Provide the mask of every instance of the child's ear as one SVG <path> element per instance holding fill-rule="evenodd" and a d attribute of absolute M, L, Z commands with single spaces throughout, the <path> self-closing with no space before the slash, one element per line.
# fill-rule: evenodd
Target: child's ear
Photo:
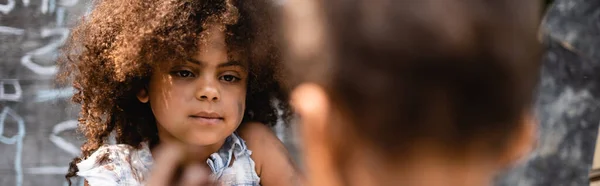
<path fill-rule="evenodd" d="M 139 101 L 143 103 L 147 103 L 149 101 L 149 97 L 147 88 L 145 85 L 144 87 L 140 89 L 136 95 Z"/>
<path fill-rule="evenodd" d="M 523 117 L 522 121 L 519 127 L 515 132 L 513 136 L 509 141 L 508 148 L 504 157 L 502 161 L 503 161 L 504 166 L 511 166 L 516 164 L 523 160 L 535 149 L 537 141 L 537 129 L 538 123 L 537 119 L 534 114 L 529 110 Z"/>

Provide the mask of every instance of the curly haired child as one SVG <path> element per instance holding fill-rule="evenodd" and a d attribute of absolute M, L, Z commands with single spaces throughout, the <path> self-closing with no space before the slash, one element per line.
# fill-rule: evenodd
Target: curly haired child
<path fill-rule="evenodd" d="M 140 185 L 146 182 L 154 160 L 152 155 L 157 144 L 175 142 L 184 144 L 191 153 L 190 161 L 206 162 L 205 167 L 210 169 L 214 178 L 223 185 L 289 185 L 293 183 L 295 172 L 286 150 L 270 129 L 281 116 L 286 123 L 291 113 L 287 100 L 287 89 L 280 83 L 279 50 L 275 43 L 273 7 L 268 1 L 214 0 L 166 0 L 156 1 L 134 0 L 101 0 L 95 2 L 93 11 L 74 30 L 59 61 L 61 73 L 59 78 L 63 83 L 71 82 L 76 91 L 72 101 L 81 105 L 79 127 L 87 139 L 81 148 L 82 156 L 74 159 L 66 176 L 68 180 L 75 176 L 83 177 L 88 185 Z M 118 144 L 107 144 L 112 133 Z"/>

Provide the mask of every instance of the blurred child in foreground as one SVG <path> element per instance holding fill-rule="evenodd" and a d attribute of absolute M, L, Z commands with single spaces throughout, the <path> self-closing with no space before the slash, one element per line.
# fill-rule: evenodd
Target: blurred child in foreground
<path fill-rule="evenodd" d="M 336 185 L 470 186 L 489 185 L 497 173 L 526 156 L 532 148 L 536 124 L 532 109 L 540 62 L 540 45 L 536 38 L 541 3 L 537 1 L 487 0 L 412 0 L 405 1 L 387 0 L 329 0 L 325 1 L 305 0 L 288 0 L 284 6 L 284 20 L 288 51 L 288 67 L 292 75 L 292 104 L 299 116 L 299 128 L 308 185 Z"/>

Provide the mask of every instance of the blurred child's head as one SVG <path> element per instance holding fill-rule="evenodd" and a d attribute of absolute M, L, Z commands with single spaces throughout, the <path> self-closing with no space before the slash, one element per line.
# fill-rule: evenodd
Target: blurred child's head
<path fill-rule="evenodd" d="M 72 99 L 82 106 L 80 125 L 88 141 L 82 147 L 84 158 L 104 143 L 111 132 L 115 131 L 117 143 L 139 146 L 141 142 L 148 140 L 154 142 L 160 138 L 168 138 L 195 145 L 208 145 L 217 144 L 233 133 L 243 121 L 254 121 L 272 125 L 277 123 L 279 108 L 285 120 L 289 114 L 286 90 L 280 84 L 279 50 L 274 43 L 272 5 L 267 1 L 212 0 L 194 1 L 166 0 L 156 1 L 134 0 L 105 0 L 96 2 L 93 12 L 74 31 L 65 50 L 65 57 L 62 62 L 62 80 L 72 80 L 76 93 Z M 274 105 L 272 100 L 280 100 Z"/>
<path fill-rule="evenodd" d="M 292 102 L 300 117 L 300 127 L 310 175 L 331 163 L 332 170 L 314 173 L 313 180 L 339 173 L 340 180 L 355 183 L 362 178 L 354 165 L 376 176 L 385 176 L 386 170 L 427 171 L 455 166 L 447 175 L 464 170 L 492 173 L 508 165 L 528 152 L 531 147 L 533 127 L 532 106 L 534 91 L 538 78 L 540 46 L 536 39 L 540 3 L 535 1 L 435 0 L 412 0 L 406 1 L 384 0 L 329 0 L 325 1 L 289 0 L 285 6 L 285 32 L 288 43 L 289 60 L 288 66 L 292 73 L 292 84 L 296 87 L 292 93 Z M 432 172 L 431 181 L 436 181 Z M 387 181 L 376 180 L 372 183 Z"/>

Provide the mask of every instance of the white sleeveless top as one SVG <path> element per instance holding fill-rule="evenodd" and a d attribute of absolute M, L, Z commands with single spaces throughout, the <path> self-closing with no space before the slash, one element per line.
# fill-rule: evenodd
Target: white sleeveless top
<path fill-rule="evenodd" d="M 132 185 L 134 186 L 143 185 L 148 178 L 153 163 L 153 159 L 147 143 L 143 143 L 142 149 L 136 149 L 131 146 L 123 144 L 111 145 L 106 145 L 102 146 L 86 159 L 77 164 L 78 170 L 77 175 L 86 179 L 90 186 L 107 185 Z M 236 134 L 234 133 L 227 138 L 224 144 L 219 151 L 211 154 L 207 162 L 213 173 L 213 175 L 221 185 L 228 186 L 230 185 L 235 186 L 241 185 L 246 186 L 259 186 L 260 180 L 255 170 L 255 162 L 250 158 L 251 152 L 247 147 L 244 141 Z M 99 161 L 99 158 L 108 157 L 106 161 Z"/>

